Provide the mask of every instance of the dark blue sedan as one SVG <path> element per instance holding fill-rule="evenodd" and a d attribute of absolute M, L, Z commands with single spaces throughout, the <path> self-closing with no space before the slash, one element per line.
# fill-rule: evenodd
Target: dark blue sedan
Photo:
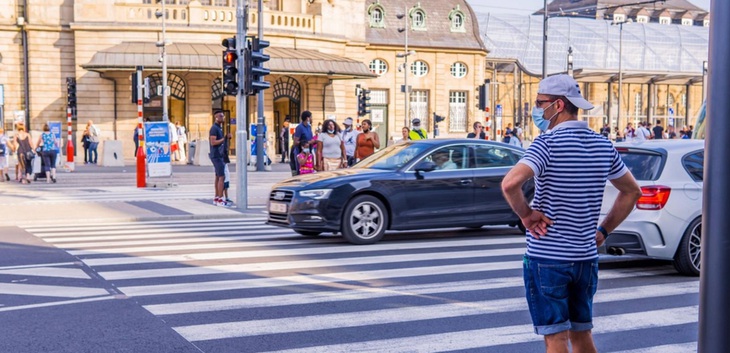
<path fill-rule="evenodd" d="M 365 159 L 350 169 L 297 176 L 274 185 L 268 203 L 269 216 L 267 224 L 290 228 L 303 235 L 315 236 L 325 232 L 341 232 L 348 241 L 355 244 L 368 244 L 378 242 L 387 230 L 418 230 L 432 228 L 463 227 L 477 228 L 486 225 L 509 225 L 524 228 L 501 194 L 501 180 L 522 156 L 525 150 L 502 143 L 470 139 L 409 141 L 388 147 Z M 534 191 L 532 183 L 526 183 L 524 189 L 525 195 L 529 201 Z"/>

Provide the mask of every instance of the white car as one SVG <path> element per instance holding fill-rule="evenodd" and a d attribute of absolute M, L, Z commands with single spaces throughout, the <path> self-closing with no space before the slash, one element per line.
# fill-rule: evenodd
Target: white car
<path fill-rule="evenodd" d="M 697 276 L 700 272 L 702 205 L 704 146 L 704 140 L 649 140 L 641 143 L 617 143 L 616 147 L 625 163 L 634 176 L 642 190 L 642 196 L 628 217 L 609 236 L 602 250 L 611 255 L 621 255 L 628 254 L 673 261 L 675 267 L 681 274 Z M 605 217 L 613 203 L 618 192 L 609 181 L 606 186 L 601 212 L 601 218 Z"/>

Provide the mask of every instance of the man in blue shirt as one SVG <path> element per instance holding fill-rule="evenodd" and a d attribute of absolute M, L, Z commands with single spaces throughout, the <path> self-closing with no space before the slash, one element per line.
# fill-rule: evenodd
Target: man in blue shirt
<path fill-rule="evenodd" d="M 214 123 L 210 129 L 209 138 L 210 150 L 209 157 L 214 166 L 215 172 L 215 192 L 214 205 L 218 206 L 227 207 L 228 205 L 223 197 L 225 173 L 225 161 L 224 163 L 226 141 L 231 138 L 230 134 L 224 135 L 222 127 L 225 117 L 224 113 L 219 110 L 214 113 Z"/>
<path fill-rule="evenodd" d="M 294 176 L 298 175 L 299 167 L 298 163 L 297 156 L 301 151 L 299 151 L 300 140 L 301 141 L 305 140 L 310 142 L 313 138 L 313 134 L 311 126 L 312 122 L 312 115 L 310 111 L 304 111 L 301 115 L 301 123 L 297 126 L 293 135 L 293 144 L 290 159 L 290 164 L 292 175 Z"/>
<path fill-rule="evenodd" d="M 577 121 L 578 109 L 593 109 L 592 105 L 582 97 L 577 82 L 567 75 L 555 75 L 540 81 L 532 115 L 534 123 L 543 133 L 531 144 L 522 160 L 506 175 L 502 183 L 503 194 L 526 228 L 527 249 L 523 261 L 523 267 L 527 301 L 536 334 L 544 335 L 547 352 L 568 352 L 570 342 L 574 352 L 597 352 L 591 333 L 593 296 L 597 288 L 598 266 L 597 247 L 602 245 L 610 232 L 626 218 L 641 195 L 641 190 L 610 141 L 590 129 L 585 121 Z M 603 221 L 598 224 L 604 189 L 607 179 L 619 190 L 613 206 Z M 535 182 L 535 195 L 530 206 L 522 191 L 522 185 L 533 177 Z"/>

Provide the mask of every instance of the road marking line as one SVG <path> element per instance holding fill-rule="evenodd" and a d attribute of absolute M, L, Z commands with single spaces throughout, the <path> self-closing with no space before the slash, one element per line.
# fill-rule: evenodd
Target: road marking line
<path fill-rule="evenodd" d="M 117 271 L 99 271 L 100 275 L 108 280 L 123 280 L 151 278 L 189 276 L 198 275 L 211 275 L 223 273 L 252 273 L 263 271 L 300 269 L 373 264 L 386 264 L 432 260 L 475 258 L 486 259 L 499 256 L 520 256 L 525 252 L 523 247 L 515 249 L 498 249 L 455 252 L 424 253 L 414 254 L 371 256 L 331 259 L 271 262 L 262 262 L 243 264 L 204 266 L 199 265 L 193 266 L 172 267 L 161 269 L 125 270 Z M 172 262 L 184 263 L 184 260 L 176 260 Z M 186 261 L 195 261 L 199 259 L 191 258 Z M 224 259 L 228 257 L 215 257 L 215 259 Z M 118 265 L 114 263 L 109 265 Z"/>
<path fill-rule="evenodd" d="M 32 284 L 8 283 L 0 283 L 0 293 L 7 295 L 41 296 L 44 297 L 55 297 L 74 298 L 89 297 L 110 294 L 107 290 L 100 288 L 77 287 L 67 286 L 44 285 Z"/>
<path fill-rule="evenodd" d="M 148 239 L 171 238 L 178 237 L 182 238 L 186 237 L 212 235 L 223 235 L 228 234 L 232 235 L 249 234 L 261 234 L 282 233 L 281 228 L 269 227 L 257 227 L 257 229 L 247 228 L 247 231 L 229 229 L 219 232 L 214 230 L 190 232 L 149 232 L 139 235 L 103 235 L 95 234 L 95 236 L 67 237 L 55 239 L 48 239 L 44 238 L 45 241 L 56 244 L 63 243 L 85 241 L 114 240 L 129 240 Z M 261 239 L 265 239 L 263 236 Z"/>
<path fill-rule="evenodd" d="M 331 247 L 315 247 L 288 249 L 262 250 L 257 249 L 252 250 L 225 252 L 187 253 L 171 255 L 153 255 L 141 257 L 131 257 L 127 256 L 110 258 L 87 259 L 83 261 L 90 266 L 99 266 L 129 264 L 196 261 L 227 259 L 265 258 L 297 256 L 333 254 L 363 253 L 362 247 L 354 246 L 333 246 Z M 483 238 L 449 242 L 405 242 L 391 243 L 385 242 L 371 245 L 367 248 L 369 254 L 379 251 L 402 250 L 417 250 L 463 246 L 484 246 L 509 244 L 518 244 L 512 239 L 499 239 Z M 511 249 L 504 255 L 524 254 L 524 247 L 521 246 L 517 249 Z M 485 253 L 499 250 L 501 249 L 479 249 L 479 252 Z M 524 241 L 520 239 L 519 245 Z"/>
<path fill-rule="evenodd" d="M 80 265 L 80 262 L 65 262 L 63 263 L 56 263 L 36 264 L 20 265 L 0 267 L 0 270 L 21 269 L 28 268 L 46 267 L 59 266 L 68 266 L 73 265 L 77 266 Z"/>
<path fill-rule="evenodd" d="M 68 229 L 75 230 L 84 230 L 89 228 L 110 229 L 118 229 L 120 226 L 136 228 L 143 228 L 152 225 L 181 225 L 190 223 L 201 224 L 211 223 L 215 225 L 232 223 L 258 221 L 266 221 L 266 218 L 247 218 L 235 219 L 226 218 L 220 219 L 194 219 L 172 220 L 140 221 L 131 223 L 129 222 L 116 222 L 90 223 L 75 225 L 63 225 L 43 226 L 29 225 L 23 228 L 31 232 L 54 232 L 58 230 Z"/>
<path fill-rule="evenodd" d="M 79 299 L 63 301 L 45 303 L 26 305 L 0 308 L 0 312 L 4 312 L 22 310 L 31 309 L 64 305 L 83 303 L 114 299 L 117 299 L 116 296 L 103 296 L 105 297 L 91 298 Z"/>
<path fill-rule="evenodd" d="M 637 349 L 628 351 L 621 351 L 621 353 L 688 353 L 697 352 L 698 346 L 698 342 L 693 342 L 683 343 L 677 344 L 663 345 Z"/>
<path fill-rule="evenodd" d="M 240 223 L 229 226 L 211 224 L 196 226 L 184 226 L 170 227 L 154 226 L 135 229 L 119 229 L 119 226 L 113 230 L 101 230 L 97 231 L 93 229 L 88 229 L 82 232 L 78 230 L 65 232 L 43 233 L 33 234 L 44 239 L 48 239 L 65 238 L 70 236 L 77 237 L 107 235 L 134 234 L 164 233 L 195 230 L 208 231 L 214 229 L 235 230 L 258 229 L 282 229 L 277 227 L 271 226 L 258 222 L 250 222 L 248 223 Z"/>
<path fill-rule="evenodd" d="M 91 278 L 82 269 L 76 268 L 46 267 L 34 267 L 32 268 L 24 268 L 0 270 L 0 274 L 9 275 L 40 277 L 72 278 L 77 279 L 87 279 Z"/>

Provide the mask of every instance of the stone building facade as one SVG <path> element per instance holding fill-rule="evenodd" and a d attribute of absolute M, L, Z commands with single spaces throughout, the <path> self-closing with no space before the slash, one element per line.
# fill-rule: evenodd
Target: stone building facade
<path fill-rule="evenodd" d="M 465 0 L 442 1 L 428 0 L 405 2 L 390 0 L 265 0 L 260 20 L 253 1 L 248 15 L 249 35 L 255 32 L 259 20 L 263 22 L 265 39 L 271 42 L 269 67 L 273 73 L 266 77 L 273 87 L 263 92 L 269 150 L 276 148 L 276 132 L 287 115 L 296 123 L 302 111 L 311 110 L 315 122 L 334 117 L 339 123 L 349 116 L 356 117 L 357 107 L 356 87 L 371 89 L 372 113 L 368 116 L 378 128 L 382 139 L 400 135 L 400 128 L 413 117 L 430 118 L 434 112 L 447 118 L 440 126 L 441 135 L 461 136 L 480 115 L 476 110 L 474 87 L 483 81 L 486 50 L 480 39 L 476 18 Z M 3 116 L 5 126 L 11 130 L 14 119 L 29 121 L 31 130 L 39 130 L 46 121 L 66 121 L 66 78 L 75 78 L 77 83 L 77 107 L 74 131 L 82 130 L 89 119 L 102 130 L 102 140 L 122 140 L 126 157 L 131 157 L 133 149 L 132 134 L 137 122 L 137 107 L 131 100 L 131 74 L 141 64 L 152 88 L 149 102 L 145 104 L 145 117 L 155 121 L 162 117 L 162 98 L 156 89 L 161 83 L 160 43 L 162 20 L 155 15 L 162 7 L 153 0 L 4 0 L 9 5 L 0 7 L 0 49 L 2 68 L 0 82 L 4 89 Z M 165 0 L 167 53 L 170 120 L 180 122 L 187 127 L 191 139 L 206 139 L 215 108 L 225 110 L 231 125 L 255 122 L 256 100 L 250 97 L 248 117 L 236 117 L 235 97 L 223 95 L 220 80 L 222 39 L 234 36 L 236 29 L 236 0 Z M 410 75 L 410 117 L 403 116 L 405 95 L 400 88 L 405 79 L 404 70 Z M 405 34 L 397 30 L 405 26 L 408 18 L 409 50 L 416 53 L 407 57 L 410 67 L 397 69 L 404 59 Z"/>

